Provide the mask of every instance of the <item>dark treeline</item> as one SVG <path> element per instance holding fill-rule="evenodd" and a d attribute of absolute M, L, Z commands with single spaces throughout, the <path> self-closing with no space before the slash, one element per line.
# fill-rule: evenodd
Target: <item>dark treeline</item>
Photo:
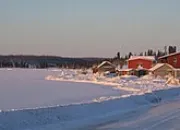
<path fill-rule="evenodd" d="M 133 54 L 133 52 L 130 52 L 124 56 L 121 56 L 121 54 L 119 51 L 117 54 L 114 58 L 70 58 L 54 56 L 43 56 L 25 55 L 10 55 L 6 56 L 0 55 L 0 68 L 24 68 L 44 68 L 55 67 L 62 68 L 77 69 L 81 69 L 90 68 L 94 66 L 96 66 L 102 62 L 102 61 L 107 60 L 111 62 L 116 65 L 120 65 L 122 67 L 131 56 L 155 56 L 156 60 L 159 57 L 176 52 L 177 51 L 176 46 L 168 46 L 170 47 L 165 47 L 163 51 L 160 50 L 156 51 L 152 50 L 154 49 L 148 49 L 148 50 L 144 52 L 140 52 L 139 54 Z"/>
<path fill-rule="evenodd" d="M 96 65 L 103 61 L 104 60 L 108 60 L 110 59 L 100 58 L 69 58 L 53 56 L 43 56 L 19 55 L 14 55 L 2 56 L 1 54 L 0 59 L 0 67 L 3 68 L 7 67 L 10 68 L 45 68 L 54 67 L 63 68 L 76 69 L 89 68 L 96 64 Z"/>

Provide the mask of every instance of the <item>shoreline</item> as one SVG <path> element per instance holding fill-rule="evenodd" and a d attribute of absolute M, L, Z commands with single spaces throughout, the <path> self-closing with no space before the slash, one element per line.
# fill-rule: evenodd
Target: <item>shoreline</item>
<path fill-rule="evenodd" d="M 94 81 L 80 80 L 71 80 L 73 79 L 69 80 L 58 78 L 48 77 L 48 75 L 45 79 L 45 80 L 52 81 L 57 81 L 68 82 L 83 83 L 97 84 L 98 85 L 111 86 L 115 88 L 119 88 L 118 89 L 130 92 L 141 92 L 141 90 L 140 89 L 136 89 L 131 87 L 123 87 L 119 85 L 121 84 L 116 83 L 104 82 L 98 81 Z"/>

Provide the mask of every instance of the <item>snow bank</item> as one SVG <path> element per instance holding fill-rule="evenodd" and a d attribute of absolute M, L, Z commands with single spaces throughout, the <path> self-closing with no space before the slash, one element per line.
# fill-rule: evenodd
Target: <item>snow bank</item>
<path fill-rule="evenodd" d="M 175 85 L 179 85 L 180 84 L 179 80 L 175 78 L 172 76 L 170 77 L 169 77 L 166 83 L 166 84 Z"/>
<path fill-rule="evenodd" d="M 171 86 L 166 85 L 166 80 L 159 77 L 156 78 L 152 75 L 147 75 L 141 78 L 139 78 L 136 76 L 125 75 L 120 77 L 106 78 L 108 77 L 96 75 L 91 74 L 83 75 L 75 73 L 71 74 L 65 73 L 58 75 L 50 75 L 45 78 L 46 80 L 59 81 L 67 81 L 83 83 L 90 83 L 99 84 L 103 85 L 112 86 L 113 89 L 122 90 L 123 90 L 134 93 L 145 93 L 164 89 L 171 88 Z"/>
<path fill-rule="evenodd" d="M 105 100 L 87 104 L 81 104 L 65 106 L 60 106 L 48 108 L 31 109 L 27 110 L 13 111 L 4 111 L 0 112 L 0 129 L 3 130 L 22 130 L 26 129 L 37 130 L 46 130 L 50 129 L 57 130 L 76 129 L 85 127 L 91 125 L 96 125 L 102 123 L 109 122 L 107 121 L 112 121 L 121 117 L 120 115 L 136 109 L 147 107 L 147 108 L 160 102 L 179 97 L 180 95 L 180 88 L 173 88 L 175 89 L 170 89 L 166 90 L 156 91 L 152 93 L 148 93 L 144 95 L 138 95 L 128 96 L 123 98 L 110 100 L 105 101 Z"/>
<path fill-rule="evenodd" d="M 120 78 L 124 80 L 129 80 L 127 81 L 132 80 L 137 80 L 139 78 L 137 76 L 131 75 L 124 75 L 120 77 Z"/>
<path fill-rule="evenodd" d="M 147 75 L 144 76 L 140 78 L 142 79 L 147 80 L 153 80 L 155 77 L 151 74 Z"/>

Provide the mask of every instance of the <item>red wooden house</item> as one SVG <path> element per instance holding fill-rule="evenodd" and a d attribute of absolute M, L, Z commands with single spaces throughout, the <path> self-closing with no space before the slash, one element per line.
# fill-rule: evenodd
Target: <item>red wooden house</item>
<path fill-rule="evenodd" d="M 128 68 L 131 69 L 149 69 L 153 67 L 153 64 L 155 60 L 155 57 L 153 56 L 131 56 L 129 60 L 128 61 Z"/>
<path fill-rule="evenodd" d="M 178 53 L 173 53 L 165 56 L 161 56 L 163 57 L 158 58 L 158 62 L 163 63 L 167 63 L 171 65 L 175 68 L 180 68 L 180 52 L 176 52 Z"/>

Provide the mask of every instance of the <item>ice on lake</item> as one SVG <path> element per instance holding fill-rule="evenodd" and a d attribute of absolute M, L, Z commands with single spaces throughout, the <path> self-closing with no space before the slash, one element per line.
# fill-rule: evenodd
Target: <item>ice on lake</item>
<path fill-rule="evenodd" d="M 62 82 L 58 81 L 48 81 L 44 79 L 47 75 L 53 74 L 57 74 L 60 72 L 59 71 L 37 70 L 14 69 L 13 70 L 9 69 L 4 69 L 0 70 L 0 105 L 0 110 L 17 109 L 32 108 L 39 107 L 43 107 L 59 105 L 66 105 L 76 103 L 84 103 L 92 101 L 94 98 L 98 98 L 104 96 L 119 96 L 124 94 L 128 93 L 124 91 L 114 90 L 109 86 L 106 86 L 87 83 Z"/>

